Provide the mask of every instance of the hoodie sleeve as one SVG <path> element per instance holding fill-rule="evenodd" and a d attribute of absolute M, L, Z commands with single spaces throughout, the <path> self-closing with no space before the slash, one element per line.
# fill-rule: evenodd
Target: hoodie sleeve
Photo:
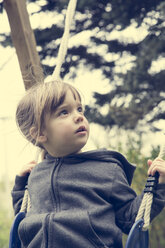
<path fill-rule="evenodd" d="M 142 195 L 137 196 L 134 190 L 130 187 L 126 178 L 125 172 L 123 170 L 120 166 L 116 165 L 116 169 L 114 178 L 113 187 L 112 185 L 111 199 L 110 199 L 113 203 L 115 211 L 116 221 L 116 223 L 121 230 L 125 233 L 128 234 L 134 222 L 140 206 L 142 198 L 144 193 L 140 194 Z M 151 220 L 157 215 L 159 214 L 165 205 L 165 185 L 161 184 L 163 185 L 158 185 L 157 190 L 155 193 L 151 212 Z"/>
<path fill-rule="evenodd" d="M 23 198 L 25 190 L 25 188 L 27 184 L 28 176 L 30 175 L 28 175 L 23 177 L 19 176 L 16 176 L 15 180 L 15 184 L 11 193 L 12 197 L 12 201 L 15 215 L 20 211 Z"/>

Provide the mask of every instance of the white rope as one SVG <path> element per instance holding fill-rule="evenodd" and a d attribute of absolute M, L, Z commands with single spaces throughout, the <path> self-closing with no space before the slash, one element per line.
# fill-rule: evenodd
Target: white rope
<path fill-rule="evenodd" d="M 75 12 L 77 1 L 78 0 L 70 0 L 70 2 L 69 2 L 66 14 L 65 23 L 64 33 L 62 39 L 59 50 L 58 54 L 57 63 L 56 67 L 52 75 L 52 79 L 55 80 L 60 80 L 60 73 L 61 67 L 65 58 L 67 52 L 69 36 L 70 29 L 73 17 Z M 26 189 L 24 195 L 22 203 L 20 212 L 24 212 L 29 211 L 31 207 L 31 203 L 28 191 L 28 189 Z M 38 149 L 36 153 L 35 160 L 37 163 L 39 158 L 40 153 L 40 149 Z"/>
<path fill-rule="evenodd" d="M 29 194 L 28 189 L 25 189 L 24 195 L 21 207 L 20 212 L 28 212 L 29 211 L 31 207 L 31 203 Z"/>
<path fill-rule="evenodd" d="M 59 80 L 60 78 L 60 73 L 61 67 L 65 58 L 67 52 L 69 36 L 70 29 L 74 13 L 76 8 L 77 0 L 70 0 L 67 10 L 65 22 L 65 27 L 64 32 L 60 46 L 57 59 L 57 64 L 55 69 L 52 75 L 52 79 L 55 80 Z"/>
<path fill-rule="evenodd" d="M 29 190 L 25 189 L 24 195 L 21 207 L 20 212 L 26 212 L 27 208 L 28 198 L 28 191 Z"/>
<path fill-rule="evenodd" d="M 150 218 L 151 208 L 153 200 L 153 193 L 148 192 L 144 194 L 139 210 L 137 216 L 135 220 L 135 222 L 138 221 L 138 220 L 143 218 L 144 222 L 143 229 L 142 227 L 143 231 L 150 229 L 149 228 L 150 222 Z M 158 157 L 162 159 L 165 155 L 165 144 L 163 144 L 160 149 L 160 151 Z"/>
<path fill-rule="evenodd" d="M 23 200 L 21 206 L 20 212 L 28 212 L 30 210 L 31 206 L 30 196 L 29 195 L 28 188 L 26 188 L 24 194 Z M 35 155 L 35 159 L 36 163 L 38 162 L 40 153 L 41 152 L 40 148 L 37 148 L 36 154 Z"/>
<path fill-rule="evenodd" d="M 151 193 L 145 193 L 142 200 L 137 216 L 135 222 L 138 221 L 138 220 L 143 218 L 144 220 L 143 229 L 142 227 L 143 231 L 148 230 L 150 223 L 150 219 L 151 207 L 153 200 L 153 194 Z"/>
<path fill-rule="evenodd" d="M 27 202 L 27 212 L 29 212 L 31 207 L 31 202 L 28 190 L 27 191 L 28 196 L 27 199 L 28 199 Z"/>

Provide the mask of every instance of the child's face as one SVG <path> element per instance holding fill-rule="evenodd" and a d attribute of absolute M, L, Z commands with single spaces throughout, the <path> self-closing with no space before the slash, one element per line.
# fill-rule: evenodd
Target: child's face
<path fill-rule="evenodd" d="M 73 93 L 69 90 L 67 93 L 64 101 L 50 117 L 50 115 L 46 117 L 45 129 L 43 132 L 47 139 L 44 144 L 45 148 L 52 156 L 59 157 L 65 156 L 74 153 L 80 152 L 80 151 L 86 143 L 88 139 L 89 133 L 89 126 L 88 122 L 83 113 L 83 109 L 80 101 L 78 96 L 74 97 Z"/>

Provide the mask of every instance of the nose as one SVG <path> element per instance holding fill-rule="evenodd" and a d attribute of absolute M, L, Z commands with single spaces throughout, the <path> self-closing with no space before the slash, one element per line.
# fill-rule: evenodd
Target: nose
<path fill-rule="evenodd" d="M 83 121 L 84 118 L 83 117 L 82 113 L 76 113 L 74 119 L 75 123 L 79 123 Z"/>

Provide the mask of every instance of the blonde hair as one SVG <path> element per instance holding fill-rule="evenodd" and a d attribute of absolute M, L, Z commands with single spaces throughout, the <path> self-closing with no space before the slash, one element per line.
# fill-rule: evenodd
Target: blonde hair
<path fill-rule="evenodd" d="M 36 145 L 43 148 L 41 145 L 36 142 L 37 138 L 41 133 L 44 128 L 45 122 L 45 118 L 46 114 L 51 114 L 64 102 L 67 91 L 70 89 L 76 99 L 77 95 L 81 102 L 81 97 L 79 93 L 72 85 L 59 81 L 52 81 L 52 82 L 36 84 L 29 89 L 19 103 L 17 107 L 16 114 L 16 121 L 17 125 L 21 132 L 27 140 Z M 36 132 L 36 138 L 33 138 L 30 134 L 30 129 L 35 126 Z"/>

